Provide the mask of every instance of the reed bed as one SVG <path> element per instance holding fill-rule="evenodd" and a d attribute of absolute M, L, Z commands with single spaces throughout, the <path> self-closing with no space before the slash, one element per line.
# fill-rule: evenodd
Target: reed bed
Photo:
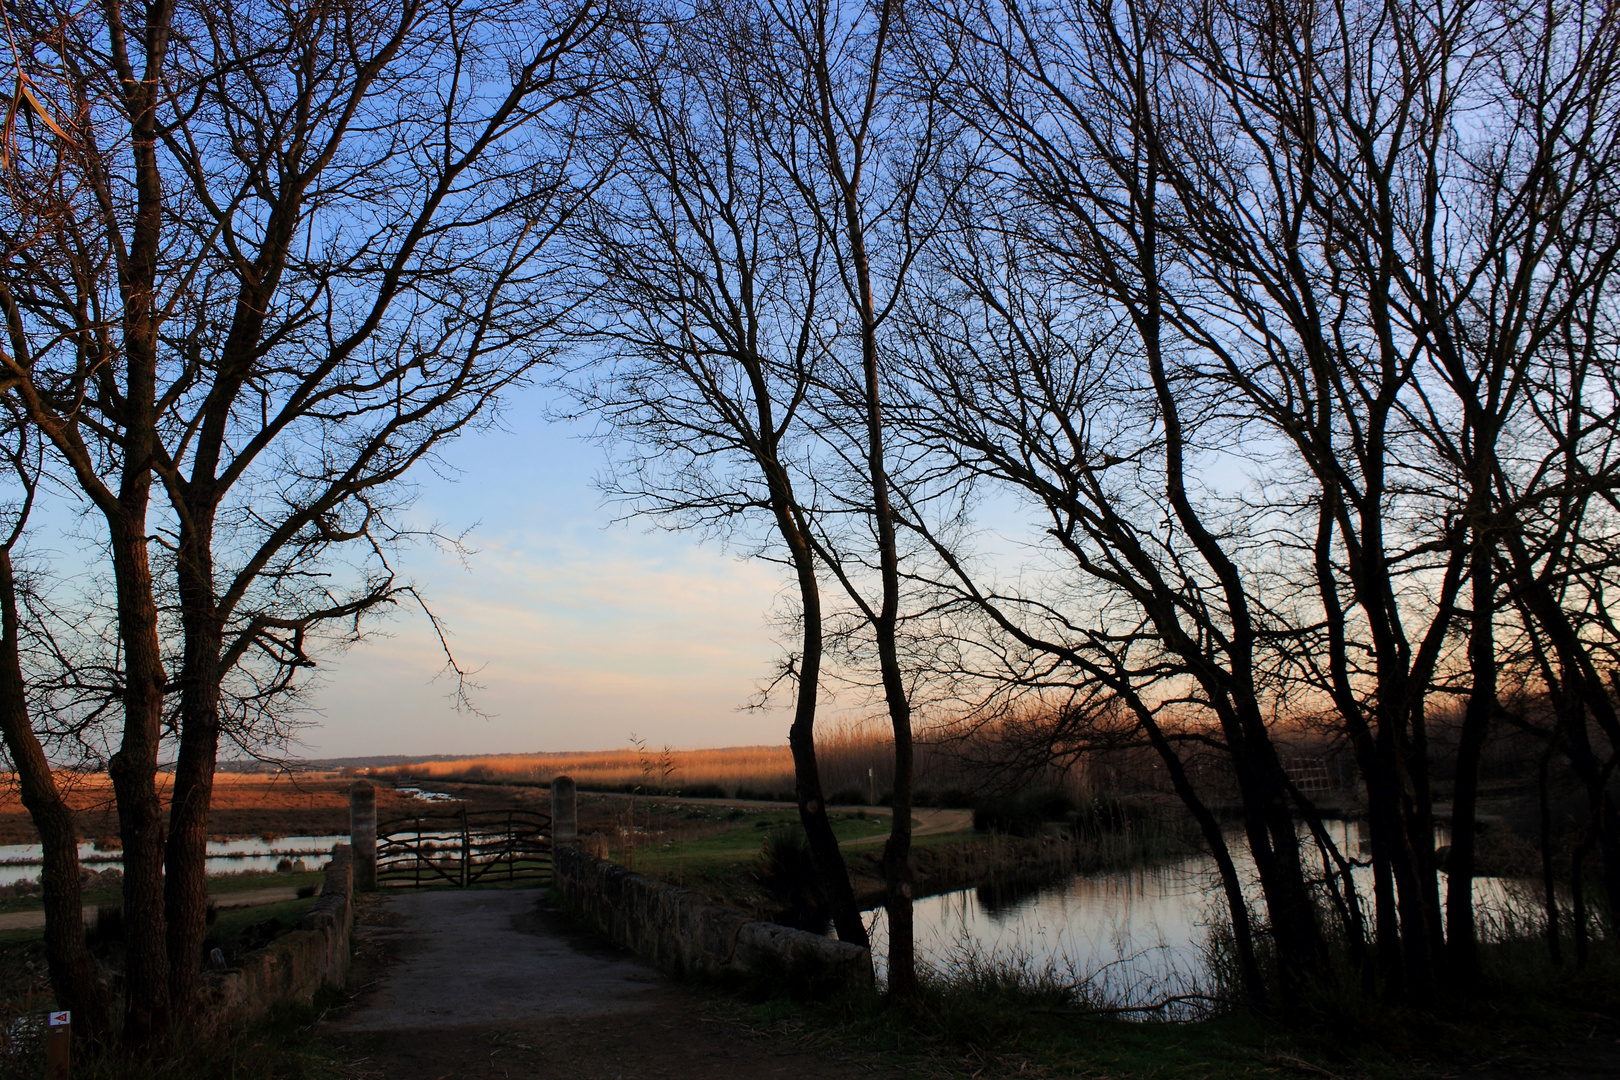
<path fill-rule="evenodd" d="M 569 776 L 584 790 L 680 794 L 693 797 L 755 798 L 792 801 L 795 770 L 786 744 L 699 749 L 656 748 L 634 741 L 626 748 L 584 752 L 517 754 L 432 759 L 363 770 L 359 774 L 381 779 L 544 784 L 559 775 Z M 997 761 L 993 748 L 979 741 L 923 732 L 916 743 L 915 801 L 921 805 L 968 805 L 982 793 L 1029 788 L 1083 790 L 1081 772 L 1053 767 L 1015 771 Z M 834 805 L 873 805 L 888 802 L 892 796 L 894 761 L 892 736 L 870 725 L 834 728 L 818 736 L 817 755 L 825 798 Z"/>

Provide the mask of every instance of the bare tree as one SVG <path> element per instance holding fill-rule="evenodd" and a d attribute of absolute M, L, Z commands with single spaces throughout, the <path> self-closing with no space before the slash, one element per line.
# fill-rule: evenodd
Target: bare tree
<path fill-rule="evenodd" d="M 677 524 L 752 539 L 760 518 L 770 523 L 758 553 L 790 565 L 797 587 L 800 644 L 785 671 L 797 692 L 790 741 L 800 816 L 842 940 L 865 945 L 868 938 L 825 805 L 815 748 L 815 724 L 824 652 L 823 599 L 810 519 L 796 476 L 807 439 L 805 403 L 817 371 L 833 271 L 828 247 L 800 210 L 800 194 L 779 155 L 803 142 L 806 120 L 772 80 L 771 57 L 783 48 L 775 27 L 756 8 L 701 8 L 692 17 L 658 20 L 662 35 L 628 42 L 621 64 L 635 76 L 591 106 L 593 141 L 613 174 L 571 233 L 591 258 L 580 334 L 604 344 L 608 352 L 577 386 L 584 403 L 635 449 L 608 487 L 636 508 Z"/>
<path fill-rule="evenodd" d="M 1524 405 L 1522 374 L 1583 298 L 1603 290 L 1611 258 L 1607 236 L 1612 46 L 1608 18 L 1461 4 L 1432 19 L 1400 4 L 1339 4 L 1320 9 L 1103 4 L 967 6 L 946 11 L 936 40 L 965 73 L 958 85 L 989 145 L 986 163 L 1004 205 L 1025 209 L 998 218 L 1036 253 L 1104 296 L 1130 325 L 1161 433 L 1132 443 L 1116 464 L 1160 463 L 1147 482 L 1166 491 L 1159 529 L 1184 528 L 1187 553 L 1163 555 L 1180 574 L 1202 562 L 1204 574 L 1169 580 L 1167 613 L 1220 611 L 1184 648 L 1162 640 L 1195 673 L 1212 658 L 1243 725 L 1226 731 L 1232 754 L 1267 743 L 1253 706 L 1292 691 L 1331 701 L 1355 748 L 1369 798 L 1378 953 L 1385 978 L 1419 997 L 1435 987 L 1446 942 L 1460 981 L 1472 966 L 1472 793 L 1494 700 L 1497 513 L 1490 494 L 1497 443 Z M 1447 680 L 1471 700 L 1458 761 L 1448 928 L 1440 923 L 1424 704 Z M 1109 394 L 1076 399 L 1067 381 L 1048 389 L 1034 382 L 1043 410 L 1005 423 L 1068 426 L 1068 457 L 1057 456 L 1048 504 L 1076 498 L 1103 521 L 1135 494 L 1071 476 L 1093 444 L 1091 426 L 1117 409 Z M 1226 515 L 1189 500 L 1189 472 L 1232 446 L 1264 460 L 1275 482 L 1251 487 Z M 1317 837 L 1333 881 L 1352 889 L 1346 858 L 1321 837 L 1314 808 L 1260 752 L 1253 809 L 1291 802 Z M 1284 954 L 1313 955 L 1282 815 L 1270 829 L 1300 936 L 1280 924 L 1271 892 L 1266 897 Z M 1006 327 L 1024 326 L 999 279 L 967 289 Z M 1131 591 L 1142 572 L 1095 556 L 1097 579 Z M 1456 672 L 1452 629 L 1460 609 L 1470 617 L 1466 674 Z M 1098 544 L 1118 555 L 1150 532 L 1146 521 Z M 1035 350 L 1009 328 L 1006 348 Z M 966 281 L 985 281 L 968 259 Z"/>
<path fill-rule="evenodd" d="M 928 184 L 952 142 L 942 103 L 898 46 L 902 6 L 890 0 L 852 9 L 824 0 L 770 3 L 776 27 L 790 46 L 772 77 L 807 120 L 804 141 L 782 157 L 820 242 L 826 245 L 842 297 L 839 329 L 822 343 L 829 360 L 818 379 L 822 442 L 852 482 L 835 497 L 843 513 L 855 512 L 859 531 L 827 528 L 839 515 L 818 518 L 815 547 L 842 587 L 871 638 L 883 701 L 894 738 L 893 816 L 883 858 L 889 937 L 889 991 L 905 999 L 917 993 L 910 861 L 914 768 L 912 691 L 901 643 L 903 576 L 897 477 L 885 401 L 891 366 L 884 358 L 885 325 L 904 300 L 915 261 L 933 238 L 938 224 L 937 203 L 927 198 Z M 864 554 L 854 538 L 862 532 L 867 543 Z M 824 468 L 823 487 L 836 486 Z"/>
<path fill-rule="evenodd" d="M 463 9 L 408 0 L 397 3 L 316 3 L 288 8 L 158 4 L 139 13 L 112 5 L 92 13 L 39 3 L 15 16 L 68 136 L 31 147 L 8 194 L 2 238 L 9 267 L 0 294 L 10 333 L 5 365 L 13 392 L 106 521 L 117 589 L 125 715 L 122 746 L 111 762 L 125 851 L 126 1035 L 135 1046 L 152 1040 L 191 1006 L 205 922 L 204 846 L 215 755 L 232 710 L 243 718 L 292 685 L 323 625 L 349 620 L 400 594 L 388 554 L 404 534 L 394 515 L 408 495 L 400 481 L 442 443 L 489 413 L 500 393 L 547 356 L 552 307 L 537 259 L 571 202 L 566 130 L 550 118 L 596 81 L 579 47 L 599 31 L 605 15 L 593 5 L 510 3 Z M 167 695 L 178 691 L 179 752 L 166 842 L 155 780 Z M 149 548 L 152 484 L 167 497 L 159 530 L 173 559 L 174 583 L 155 582 Z M 172 677 L 160 645 L 171 594 L 183 649 Z M 339 550 L 357 551 L 349 578 L 332 578 Z"/>
<path fill-rule="evenodd" d="M 1014 4 L 953 7 L 933 27 L 940 62 L 952 73 L 948 93 L 984 141 L 972 197 L 958 212 L 962 240 L 943 267 L 950 285 L 918 321 L 918 384 L 931 388 L 927 418 L 965 465 L 1028 492 L 1051 517 L 1049 532 L 1084 580 L 1102 590 L 1095 609 L 1066 613 L 1047 604 L 1004 597 L 996 621 L 1032 649 L 1078 659 L 1083 649 L 1098 650 L 1085 664 L 1140 697 L 1144 722 L 1158 704 L 1179 701 L 1203 714 L 1229 759 L 1286 984 L 1299 986 L 1326 956 L 1301 853 L 1290 786 L 1267 724 L 1267 666 L 1274 649 L 1265 570 L 1253 562 L 1265 539 L 1245 513 L 1199 493 L 1197 475 L 1211 447 L 1242 437 L 1242 419 L 1226 415 L 1185 374 L 1187 332 L 1177 321 L 1180 252 L 1173 233 L 1177 98 L 1169 96 L 1176 69 L 1152 11 L 1098 3 L 1029 11 Z M 967 223 L 977 221 L 991 239 L 975 243 Z M 1128 644 L 1143 635 L 1150 644 L 1145 654 Z M 970 596 L 989 597 L 958 574 Z M 1235 920 L 1244 920 L 1239 896 L 1232 896 Z M 997 250 L 997 234 L 1020 238 Z M 1014 605 L 1037 621 L 1023 626 Z"/>

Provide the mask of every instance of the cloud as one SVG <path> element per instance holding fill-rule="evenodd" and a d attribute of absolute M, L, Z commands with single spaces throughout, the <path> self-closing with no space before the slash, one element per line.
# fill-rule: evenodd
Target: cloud
<path fill-rule="evenodd" d="M 478 669 L 476 704 L 490 719 L 456 715 L 447 698 L 443 658 L 428 621 L 419 613 L 399 615 L 380 638 L 353 648 L 330 665 L 315 701 L 324 714 L 318 729 L 306 733 L 307 752 L 325 757 L 373 753 L 467 753 L 598 748 L 623 744 L 631 730 L 657 744 L 697 745 L 773 742 L 785 736 L 786 714 L 738 712 L 780 654 L 768 617 L 783 584 L 776 566 L 744 559 L 677 534 L 566 528 L 559 535 L 528 528 L 481 540 L 469 570 L 441 555 L 420 559 L 415 572 L 462 665 Z"/>

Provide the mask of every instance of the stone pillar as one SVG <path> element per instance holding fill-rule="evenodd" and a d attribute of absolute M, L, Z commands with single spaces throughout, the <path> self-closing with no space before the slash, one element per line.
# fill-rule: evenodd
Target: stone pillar
<path fill-rule="evenodd" d="M 578 839 L 576 790 L 574 781 L 566 776 L 557 776 L 551 783 L 552 840 L 554 845 L 575 845 Z"/>
<path fill-rule="evenodd" d="M 374 891 L 377 887 L 377 862 L 376 843 L 377 823 L 375 790 L 369 782 L 357 781 L 352 784 L 350 794 L 351 826 L 351 840 L 353 863 L 353 886 L 356 891 Z"/>

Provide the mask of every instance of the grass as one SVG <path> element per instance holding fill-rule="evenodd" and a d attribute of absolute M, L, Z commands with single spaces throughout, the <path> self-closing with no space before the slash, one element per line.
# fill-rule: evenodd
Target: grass
<path fill-rule="evenodd" d="M 324 880 L 324 871 L 313 871 L 300 874 L 291 873 L 259 872 L 215 876 L 208 879 L 209 895 L 222 895 L 238 892 L 281 887 L 295 888 L 312 884 L 318 887 Z M 121 903 L 122 895 L 118 886 L 114 885 L 84 891 L 81 903 L 87 908 Z M 0 914 L 40 910 L 44 907 L 40 896 L 0 899 Z"/>
<path fill-rule="evenodd" d="M 1483 978 L 1468 995 L 1420 1006 L 1346 1000 L 1327 987 L 1274 1016 L 1241 1009 L 1186 1023 L 1132 1022 L 1097 1014 L 1053 973 L 1008 963 L 961 964 L 945 975 L 925 975 L 918 1000 L 904 1006 L 869 993 L 821 1003 L 780 1000 L 718 1003 L 715 1010 L 769 1038 L 838 1057 L 858 1053 L 913 1077 L 1079 1076 L 1121 1078 L 1215 1078 L 1296 1075 L 1392 1080 L 1445 1077 L 1491 1065 L 1510 1073 L 1547 1069 L 1558 1075 L 1620 1075 L 1620 1004 L 1613 953 L 1598 959 L 1584 972 L 1554 968 L 1526 942 L 1485 950 Z"/>
<path fill-rule="evenodd" d="M 739 808 L 739 812 L 720 810 L 716 814 L 720 822 L 733 822 L 721 832 L 689 840 L 664 842 L 656 846 L 639 848 L 634 852 L 637 869 L 655 870 L 673 863 L 701 865 L 717 862 L 731 863 L 752 858 L 759 851 L 764 835 L 774 828 L 799 824 L 797 811 L 746 811 Z M 840 842 L 886 835 L 889 828 L 888 818 L 834 813 L 832 817 L 833 830 Z M 625 848 L 610 848 L 610 856 L 623 860 Z"/>
<path fill-rule="evenodd" d="M 114 1052 L 99 1052 L 75 1046 L 72 1076 L 77 1080 L 307 1080 L 335 1080 L 355 1074 L 343 1065 L 330 1045 L 315 1035 L 315 1025 L 328 1010 L 346 1000 L 344 992 L 328 988 L 318 992 L 313 1004 L 280 1006 L 267 1017 L 245 1029 L 220 1037 L 182 1041 L 173 1052 L 158 1062 L 132 1060 Z M 37 1077 L 43 1074 L 43 1049 L 40 1031 L 31 1025 L 14 1033 L 9 1044 L 0 1041 L 0 1077 Z"/>
<path fill-rule="evenodd" d="M 799 824 L 797 810 L 647 803 L 636 806 L 637 845 L 633 850 L 619 841 L 628 825 L 628 807 L 621 812 L 618 826 L 599 834 L 606 846 L 598 852 L 638 872 L 698 891 L 743 910 L 760 912 L 770 905 L 751 872 L 765 838 L 773 830 Z M 859 812 L 831 814 L 835 834 L 843 842 L 887 835 L 888 818 Z"/>
<path fill-rule="evenodd" d="M 220 910 L 210 929 L 210 936 L 223 943 L 229 943 L 238 938 L 247 926 L 272 918 L 278 919 L 283 928 L 295 928 L 315 901 L 315 897 L 250 907 Z"/>
<path fill-rule="evenodd" d="M 617 790 L 637 785 L 666 789 L 718 785 L 729 793 L 738 787 L 792 791 L 793 765 L 787 745 L 697 750 L 613 750 L 573 753 L 509 755 L 421 762 L 366 771 L 371 777 L 400 780 L 446 780 L 547 783 L 556 776 L 568 775 L 582 788 Z"/>

